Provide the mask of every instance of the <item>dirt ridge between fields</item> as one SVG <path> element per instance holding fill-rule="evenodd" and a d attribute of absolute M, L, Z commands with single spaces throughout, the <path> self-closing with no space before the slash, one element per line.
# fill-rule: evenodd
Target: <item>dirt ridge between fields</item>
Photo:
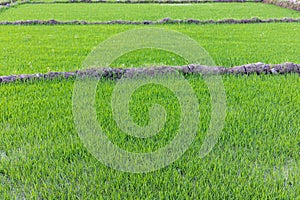
<path fill-rule="evenodd" d="M 161 20 L 155 21 L 147 20 L 141 21 L 119 20 L 91 22 L 82 20 L 82 21 L 75 20 L 71 21 L 67 21 L 47 20 L 32 20 L 10 21 L 0 21 L 0 25 L 92 25 L 113 24 L 117 24 L 140 25 L 144 25 L 167 24 L 200 24 L 198 25 L 205 24 L 244 24 L 267 23 L 300 23 L 300 18 L 285 18 L 287 17 L 279 19 L 278 18 L 262 19 L 257 18 L 243 19 L 232 19 L 212 20 L 208 20 L 186 19 L 187 20 L 165 18 Z"/>
<path fill-rule="evenodd" d="M 77 0 L 55 1 L 55 0 L 51 2 L 39 1 L 35 1 L 33 2 L 28 0 L 16 1 L 18 0 L 13 0 L 11 1 L 6 1 L 0 2 L 0 6 L 11 6 L 15 4 L 24 4 L 22 3 L 29 4 L 58 4 L 79 3 L 97 3 L 118 4 L 191 4 L 212 3 L 244 3 L 249 2 L 258 3 L 264 1 L 262 0 L 120 0 L 113 1 L 109 0 Z"/>
<path fill-rule="evenodd" d="M 259 62 L 258 63 L 248 64 L 229 68 L 217 66 L 210 67 L 202 65 L 194 65 L 194 64 L 183 66 L 164 66 L 141 68 L 94 68 L 83 70 L 79 70 L 71 72 L 51 72 L 43 74 L 38 73 L 36 74 L 25 74 L 4 76 L 0 76 L 0 83 L 9 83 L 18 81 L 37 80 L 46 79 L 63 78 L 65 79 L 79 77 L 94 77 L 98 78 L 119 79 L 125 75 L 127 77 L 131 77 L 139 74 L 143 74 L 154 75 L 158 73 L 165 73 L 177 71 L 183 73 L 184 75 L 189 74 L 221 75 L 228 74 L 236 75 L 265 74 L 275 74 L 273 75 L 288 74 L 295 73 L 300 75 L 300 64 L 288 62 L 281 64 L 266 64 Z"/>
<path fill-rule="evenodd" d="M 290 9 L 298 11 L 300 11 L 300 1 L 296 0 L 263 0 L 262 2 L 267 4 L 271 4 L 281 7 Z"/>
<path fill-rule="evenodd" d="M 56 1 L 48 2 L 38 1 L 32 2 L 28 2 L 28 4 L 58 4 L 77 3 L 99 3 L 118 4 L 187 4 L 194 3 L 192 4 L 211 3 L 241 3 L 250 2 L 256 3 L 264 1 L 262 0 L 118 0 L 114 1 L 108 0 L 69 0 L 61 1 Z"/>

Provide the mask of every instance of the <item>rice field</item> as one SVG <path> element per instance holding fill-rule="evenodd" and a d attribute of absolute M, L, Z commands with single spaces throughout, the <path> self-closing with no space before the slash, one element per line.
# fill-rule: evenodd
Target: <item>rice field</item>
<path fill-rule="evenodd" d="M 73 101 L 75 78 L 65 79 L 19 81 L 11 83 L 0 83 L 0 199 L 203 199 L 300 199 L 300 133 L 300 80 L 298 74 L 273 75 L 221 75 L 226 95 L 226 119 L 218 141 L 210 153 L 204 157 L 199 157 L 199 151 L 208 131 L 212 112 L 211 95 L 202 75 L 191 74 L 184 77 L 193 90 L 199 104 L 199 124 L 195 139 L 185 153 L 172 164 L 156 171 L 141 173 L 122 172 L 106 166 L 95 157 L 85 145 L 78 134 L 74 120 Z M 0 76 L 13 74 L 36 73 L 45 73 L 51 71 L 74 71 L 80 68 L 86 57 L 102 42 L 122 32 L 139 28 L 160 28 L 177 31 L 192 38 L 210 54 L 216 65 L 228 67 L 258 62 L 273 64 L 287 62 L 300 63 L 299 51 L 300 47 L 300 23 L 278 23 L 258 24 L 217 24 L 197 25 L 193 24 L 135 25 L 42 25 L 19 26 L 7 25 L 0 26 Z M 298 17 L 299 12 L 260 3 L 192 4 L 188 6 L 177 6 L 150 4 L 69 4 L 23 4 L 0 11 L 0 21 L 6 21 L 42 19 L 100 21 L 121 19 L 126 20 L 155 20 L 168 17 L 173 18 L 215 19 L 260 17 L 265 18 Z M 102 78 L 97 85 L 95 99 L 97 121 L 110 140 L 119 147 L 130 152 L 153 152 L 169 144 L 176 135 L 176 131 L 180 126 L 180 102 L 171 90 L 165 87 L 153 84 L 144 85 L 136 90 L 131 97 L 129 104 L 129 113 L 135 123 L 146 127 L 150 120 L 149 108 L 155 103 L 164 107 L 167 117 L 165 124 L 159 133 L 153 137 L 142 139 L 124 133 L 115 120 L 111 104 L 114 90 L 119 81 Z M 127 68 L 164 65 L 175 66 L 190 64 L 187 60 L 171 52 L 150 48 L 130 52 L 116 59 L 110 67 Z M 95 9 L 94 13 L 89 16 L 88 11 Z M 226 12 L 230 7 L 237 11 Z M 248 8 L 254 12 L 245 12 Z M 125 8 L 133 11 L 127 13 Z"/>
<path fill-rule="evenodd" d="M 195 4 L 105 4 L 101 3 L 95 4 L 58 4 L 25 4 L 19 5 L 11 9 L 3 10 L 0 16 L 0 21 L 34 20 L 46 20 L 53 19 L 63 21 L 79 20 L 94 21 L 127 20 L 135 21 L 152 20 L 160 20 L 164 18 L 179 19 L 188 19 L 190 18 L 202 20 L 237 19 L 243 19 L 255 17 L 263 19 L 274 18 L 282 18 L 286 17 L 295 18 L 300 18 L 300 13 L 268 4 L 246 3 L 231 3 Z"/>
<path fill-rule="evenodd" d="M 4 75 L 26 73 L 33 73 L 37 72 L 44 73 L 51 71 L 72 71 L 78 69 L 89 52 L 101 42 L 115 34 L 128 30 L 142 27 L 133 25 L 73 26 L 0 26 L 0 37 L 2 42 L 0 44 L 0 60 L 1 70 L 0 75 Z M 223 25 L 207 25 L 203 26 L 191 25 L 163 25 L 157 27 L 164 28 L 178 31 L 191 37 L 207 50 L 217 65 L 230 67 L 247 63 L 262 62 L 274 64 L 288 61 L 298 63 L 300 62 L 297 51 L 300 47 L 299 39 L 300 27 L 297 23 L 295 24 L 274 23 L 272 24 Z M 129 67 L 152 63 L 160 65 L 166 61 L 170 66 L 171 64 L 168 60 L 164 58 L 167 54 L 155 51 L 141 50 L 125 59 L 120 58 L 112 64 L 117 67 Z M 175 60 L 174 65 L 188 64 L 179 60 L 173 56 Z"/>

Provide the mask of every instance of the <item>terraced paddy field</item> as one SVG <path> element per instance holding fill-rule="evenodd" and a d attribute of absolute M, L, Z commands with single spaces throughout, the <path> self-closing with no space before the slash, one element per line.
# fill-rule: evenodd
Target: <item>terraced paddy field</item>
<path fill-rule="evenodd" d="M 189 199 L 206 198 L 210 199 L 239 198 L 265 199 L 269 198 L 288 199 L 298 199 L 300 191 L 300 121 L 300 80 L 298 74 L 273 75 L 223 75 L 222 79 L 226 93 L 227 113 L 225 123 L 217 143 L 209 154 L 203 158 L 198 155 L 209 126 L 212 106 L 210 93 L 202 75 L 194 74 L 184 76 L 194 91 L 199 103 L 199 125 L 195 139 L 187 151 L 178 160 L 166 167 L 149 173 L 132 173 L 119 171 L 108 167 L 94 157 L 85 146 L 79 136 L 74 121 L 73 96 L 76 79 L 33 80 L 25 82 L 0 83 L 0 199 L 112 199 L 156 199 L 160 198 Z M 217 65 L 228 67 L 249 63 L 262 62 L 273 64 L 287 62 L 300 63 L 299 56 L 300 44 L 299 23 L 278 23 L 258 24 L 215 24 L 199 25 L 183 24 L 146 26 L 124 25 L 64 25 L 0 26 L 0 75 L 31 73 L 45 73 L 51 71 L 71 71 L 79 69 L 86 56 L 101 42 L 120 32 L 137 28 L 161 28 L 178 31 L 192 38 L 205 48 Z M 97 120 L 110 140 L 121 148 L 135 153 L 156 151 L 172 141 L 180 124 L 180 105 L 175 95 L 167 88 L 153 84 L 146 85 L 135 91 L 130 100 L 130 114 L 136 123 L 144 127 L 149 121 L 149 107 L 154 103 L 162 105 L 167 112 L 167 120 L 162 130 L 154 137 L 143 139 L 128 135 L 122 131 L 114 119 L 111 103 L 113 92 L 119 80 L 99 79 L 95 97 L 97 116 Z M 171 52 L 152 49 L 144 49 L 125 54 L 113 62 L 111 67 L 133 67 L 190 64 L 187 60 Z M 22 15 L 9 19 L 14 13 L 23 12 L 25 19 L 49 19 L 47 12 L 33 12 L 37 16 L 26 16 L 25 8 L 39 9 L 39 5 L 25 4 L 0 12 L 1 20 L 19 20 Z M 262 9 L 261 4 L 223 4 L 227 7 L 231 5 L 241 9 L 254 6 L 267 12 L 261 18 L 278 17 L 293 17 L 294 11 L 270 6 Z M 54 14 L 56 20 L 76 20 L 72 16 L 88 21 L 105 19 L 97 16 L 75 15 L 76 6 L 94 6 L 96 10 L 103 4 L 63 4 L 66 11 L 69 5 L 71 12 L 67 15 Z M 153 15 L 145 9 L 143 17 L 139 15 L 124 13 L 128 20 L 145 20 L 147 15 Z M 184 13 L 177 9 L 173 17 L 161 14 L 151 19 L 184 17 Z M 248 13 L 243 16 L 242 12 L 235 17 L 242 18 L 256 17 Z M 212 10 L 219 9 L 220 4 L 207 4 Z M 191 10 L 195 6 L 200 12 L 203 8 L 193 4 Z M 52 4 L 49 9 L 60 9 Z M 117 15 L 121 17 L 123 12 L 119 11 Z M 192 18 L 201 18 L 195 14 Z M 160 9 L 147 4 L 151 8 Z"/>

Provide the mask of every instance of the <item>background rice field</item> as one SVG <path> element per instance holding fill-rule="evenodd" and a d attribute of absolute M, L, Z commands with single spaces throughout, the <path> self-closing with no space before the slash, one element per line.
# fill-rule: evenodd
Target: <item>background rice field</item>
<path fill-rule="evenodd" d="M 276 18 L 282 18 L 287 17 L 296 18 L 300 18 L 300 13 L 296 11 L 281 8 L 274 5 L 258 3 L 217 3 L 209 4 L 205 3 L 199 4 L 105 4 L 101 3 L 95 4 L 86 4 L 81 3 L 77 4 L 25 4 L 17 6 L 11 9 L 7 9 L 1 12 L 0 21 L 34 20 L 32 19 L 45 20 L 53 19 L 63 21 L 77 20 L 94 21 L 127 20 L 137 21 L 150 20 L 160 20 L 164 18 L 179 19 L 188 19 L 190 18 L 202 20 L 237 19 L 242 19 L 256 17 L 261 19 Z"/>

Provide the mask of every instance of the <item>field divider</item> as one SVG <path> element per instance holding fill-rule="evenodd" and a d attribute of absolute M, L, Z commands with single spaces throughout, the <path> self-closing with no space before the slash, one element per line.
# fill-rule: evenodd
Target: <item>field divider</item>
<path fill-rule="evenodd" d="M 78 3 L 98 3 L 117 4 L 194 4 L 213 3 L 244 3 L 249 2 L 256 3 L 260 3 L 264 0 L 123 0 L 119 1 L 103 0 L 69 0 L 65 1 L 58 1 L 46 2 L 42 1 L 26 2 L 29 4 L 59 4 Z"/>
<path fill-rule="evenodd" d="M 32 20 L 10 21 L 0 21 L 0 25 L 97 25 L 114 24 L 137 25 L 146 25 L 167 24 L 196 24 L 200 25 L 207 24 L 245 24 L 268 23 L 300 23 L 300 18 L 285 18 L 277 19 L 279 18 L 263 19 L 256 18 L 246 19 L 232 19 L 212 20 L 208 20 L 186 19 L 187 20 L 164 18 L 164 19 L 156 21 L 147 20 L 141 21 L 114 20 L 110 21 L 95 21 L 95 22 L 72 20 L 74 21 L 68 21 L 46 20 Z"/>
<path fill-rule="evenodd" d="M 290 9 L 298 11 L 300 11 L 300 1 L 296 0 L 263 0 L 262 2 L 267 4 L 271 4 L 281 7 Z"/>
<path fill-rule="evenodd" d="M 14 0 L 12 1 L 6 1 L 0 2 L 0 9 L 7 8 L 22 4 L 26 4 L 31 3 L 27 0 L 18 1 Z"/>
<path fill-rule="evenodd" d="M 120 79 L 124 75 L 128 76 L 136 74 L 147 74 L 151 75 L 155 72 L 167 73 L 176 70 L 181 73 L 185 75 L 190 74 L 200 74 L 223 75 L 227 74 L 238 75 L 248 75 L 255 74 L 259 75 L 264 74 L 269 74 L 278 75 L 295 73 L 300 75 L 300 64 L 288 62 L 281 64 L 266 64 L 259 62 L 258 63 L 248 64 L 229 68 L 217 66 L 210 67 L 202 65 L 194 65 L 194 64 L 183 66 L 162 66 L 142 68 L 93 68 L 85 70 L 79 70 L 71 72 L 51 72 L 43 74 L 38 73 L 36 74 L 25 74 L 4 76 L 0 76 L 0 83 L 10 83 L 18 81 L 38 80 L 47 79 L 62 78 L 66 79 L 79 77 L 90 76 L 98 78 L 116 79 Z"/>

